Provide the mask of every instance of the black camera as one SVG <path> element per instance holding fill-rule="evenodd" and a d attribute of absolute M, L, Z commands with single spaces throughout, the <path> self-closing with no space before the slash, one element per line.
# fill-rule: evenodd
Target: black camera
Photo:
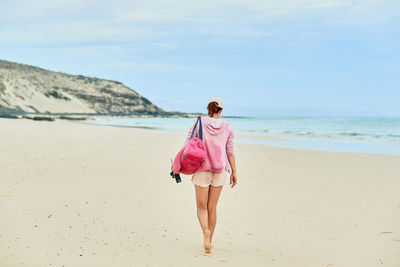
<path fill-rule="evenodd" d="M 181 179 L 180 174 L 176 174 L 171 171 L 170 174 L 172 178 L 176 180 L 176 183 L 180 183 L 181 181 Z"/>

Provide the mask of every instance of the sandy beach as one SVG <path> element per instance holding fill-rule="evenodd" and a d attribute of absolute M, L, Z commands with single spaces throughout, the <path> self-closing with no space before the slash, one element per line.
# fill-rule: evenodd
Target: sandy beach
<path fill-rule="evenodd" d="M 273 147 L 263 145 L 236 143 L 235 147 L 238 170 L 238 185 L 232 190 L 228 185 L 223 189 L 218 207 L 218 217 L 212 253 L 208 255 L 203 252 L 201 230 L 197 220 L 194 189 L 189 176 L 183 176 L 183 182 L 177 185 L 169 176 L 170 158 L 176 154 L 183 143 L 186 132 L 179 133 L 156 130 L 101 126 L 67 121 L 44 122 L 21 119 L 0 119 L 0 266 L 227 266 L 252 266 L 351 267 L 400 266 L 400 156 L 316 151 Z"/>

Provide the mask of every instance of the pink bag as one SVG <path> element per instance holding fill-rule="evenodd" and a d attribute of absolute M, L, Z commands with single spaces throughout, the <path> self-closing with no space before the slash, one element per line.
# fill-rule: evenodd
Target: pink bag
<path fill-rule="evenodd" d="M 173 163 L 173 173 L 177 174 L 181 173 L 189 175 L 194 173 L 202 164 L 206 157 L 206 150 L 203 143 L 202 138 L 202 128 L 201 117 L 199 116 L 194 127 L 189 141 L 181 150 L 176 156 Z M 197 126 L 199 123 L 199 137 L 193 137 L 195 131 Z"/>

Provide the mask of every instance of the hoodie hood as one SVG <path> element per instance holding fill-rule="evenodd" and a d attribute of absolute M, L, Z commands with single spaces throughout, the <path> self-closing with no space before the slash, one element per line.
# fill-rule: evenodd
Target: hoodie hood
<path fill-rule="evenodd" d="M 223 131 L 228 124 L 224 121 L 219 118 L 218 119 L 214 118 L 206 117 L 202 117 L 202 122 L 203 130 L 205 130 L 211 135 L 216 135 Z"/>

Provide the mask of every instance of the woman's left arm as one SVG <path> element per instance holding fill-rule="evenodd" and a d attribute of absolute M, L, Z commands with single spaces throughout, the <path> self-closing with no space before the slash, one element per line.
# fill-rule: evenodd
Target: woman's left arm
<path fill-rule="evenodd" d="M 226 147 L 226 151 L 229 163 L 231 167 L 232 172 L 230 178 L 230 182 L 232 189 L 237 183 L 237 176 L 236 163 L 234 153 L 234 146 L 233 142 L 234 136 L 232 129 L 230 129 L 230 132 L 227 140 Z"/>
<path fill-rule="evenodd" d="M 234 134 L 232 130 L 231 128 L 230 130 L 227 141 L 226 146 L 226 152 L 229 159 L 229 156 L 233 156 L 234 154 L 234 143 L 233 145 Z"/>

